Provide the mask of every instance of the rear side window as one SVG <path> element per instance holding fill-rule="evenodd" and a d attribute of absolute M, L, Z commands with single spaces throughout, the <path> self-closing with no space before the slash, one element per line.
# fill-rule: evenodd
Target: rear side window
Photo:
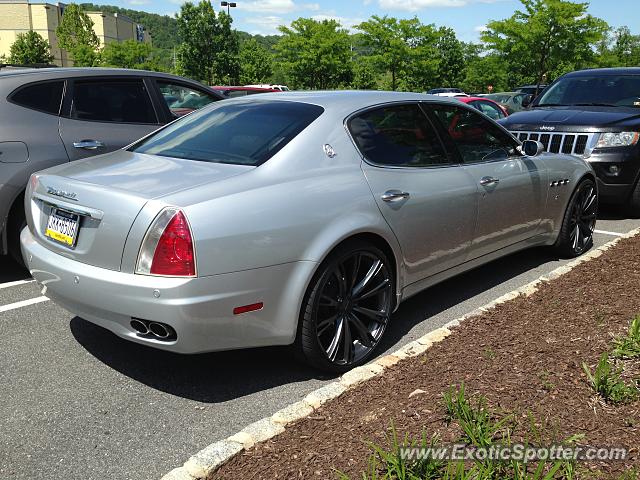
<path fill-rule="evenodd" d="M 368 160 L 377 165 L 403 167 L 428 167 L 449 164 L 448 158 L 436 133 L 425 115 L 417 104 L 390 106 L 368 111 L 353 118 L 349 122 L 349 129 L 360 151 Z"/>
<path fill-rule="evenodd" d="M 57 115 L 59 114 L 64 86 L 64 81 L 53 81 L 49 82 L 42 82 L 25 86 L 19 89 L 12 94 L 8 100 L 23 107 Z"/>
<path fill-rule="evenodd" d="M 212 108 L 194 113 L 174 123 L 132 148 L 135 152 L 207 162 L 257 166 L 267 161 L 321 115 L 324 109 L 318 106 L 304 103 L 284 101 L 268 102 L 253 101 L 229 104 L 223 102 Z"/>
<path fill-rule="evenodd" d="M 104 80 L 78 81 L 74 83 L 71 113 L 71 119 L 105 122 L 151 124 L 157 123 L 157 119 L 146 88 L 142 79 L 131 80 L 125 79 L 123 80 Z"/>

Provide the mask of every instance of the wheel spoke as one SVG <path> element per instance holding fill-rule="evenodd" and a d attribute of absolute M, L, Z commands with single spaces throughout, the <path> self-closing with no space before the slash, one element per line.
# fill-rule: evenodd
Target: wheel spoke
<path fill-rule="evenodd" d="M 379 273 L 383 266 L 383 264 L 380 260 L 376 260 L 372 265 L 363 279 L 353 288 L 352 293 L 354 297 L 358 296 L 362 290 L 366 287 L 371 280 L 373 278 Z"/>
<path fill-rule="evenodd" d="M 343 317 L 343 359 L 345 363 L 351 363 L 354 357 L 354 347 L 349 323 L 347 319 Z"/>
<path fill-rule="evenodd" d="M 337 300 L 332 298 L 325 294 L 320 295 L 320 300 L 319 302 L 320 306 L 327 307 L 336 307 L 339 305 L 338 304 Z"/>
<path fill-rule="evenodd" d="M 317 335 L 319 336 L 323 334 L 329 327 L 333 326 L 338 318 L 338 314 L 336 314 L 326 319 L 319 322 L 318 321 L 317 328 Z"/>
<path fill-rule="evenodd" d="M 389 279 L 384 279 L 382 282 L 365 292 L 361 292 L 359 295 L 354 297 L 353 300 L 356 303 L 369 298 L 390 285 Z"/>
<path fill-rule="evenodd" d="M 352 313 L 349 317 L 349 319 L 357 332 L 358 336 L 361 341 L 366 347 L 371 348 L 375 340 L 364 324 L 362 322 L 356 315 Z"/>
<path fill-rule="evenodd" d="M 351 271 L 351 275 L 349 284 L 348 289 L 348 291 L 352 291 L 355 286 L 357 280 L 357 276 L 360 268 L 362 255 L 360 254 L 356 254 L 353 263 Z"/>
<path fill-rule="evenodd" d="M 337 324 L 336 331 L 332 340 L 329 346 L 326 350 L 327 355 L 330 361 L 335 361 L 339 346 L 340 346 L 340 342 L 343 336 L 345 322 L 344 317 L 340 317 Z"/>
<path fill-rule="evenodd" d="M 578 246 L 579 234 L 579 226 L 577 223 L 576 225 L 571 236 L 572 239 L 573 237 L 573 243 L 572 247 L 574 251 L 576 250 Z"/>
<path fill-rule="evenodd" d="M 380 324 L 386 323 L 388 316 L 386 312 L 382 311 L 377 311 L 366 308 L 359 306 L 354 306 L 353 310 L 364 315 L 369 318 Z"/>
<path fill-rule="evenodd" d="M 343 268 L 343 265 L 337 265 L 334 269 L 332 273 L 336 278 L 338 282 L 339 292 L 339 296 L 343 298 L 345 297 L 347 291 L 347 282 Z"/>

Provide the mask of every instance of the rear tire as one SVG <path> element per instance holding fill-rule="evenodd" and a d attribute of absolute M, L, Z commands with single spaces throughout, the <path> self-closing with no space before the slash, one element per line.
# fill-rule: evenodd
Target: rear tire
<path fill-rule="evenodd" d="M 564 258 L 572 258 L 580 256 L 591 248 L 593 244 L 593 232 L 596 224 L 598 204 L 597 190 L 594 181 L 590 179 L 585 179 L 576 188 L 567 207 L 563 220 L 560 233 L 554 247 L 560 256 Z"/>
<path fill-rule="evenodd" d="M 23 204 L 20 196 L 16 201 L 11 209 L 7 225 L 8 254 L 22 267 L 26 267 L 22 254 L 20 244 L 20 237 L 21 231 L 27 226 L 26 222 Z"/>
<path fill-rule="evenodd" d="M 321 265 L 311 281 L 303 300 L 295 346 L 297 357 L 314 367 L 322 370 L 341 373 L 366 362 L 372 357 L 387 327 L 393 307 L 395 287 L 394 272 L 386 255 L 373 245 L 358 240 L 338 247 Z"/>

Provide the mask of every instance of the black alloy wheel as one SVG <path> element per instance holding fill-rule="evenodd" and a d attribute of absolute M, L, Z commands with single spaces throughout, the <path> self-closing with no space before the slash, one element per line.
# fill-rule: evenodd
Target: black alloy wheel
<path fill-rule="evenodd" d="M 597 218 L 598 204 L 597 191 L 595 185 L 592 180 L 587 179 L 582 182 L 576 190 L 567 209 L 558 241 L 557 246 L 561 253 L 565 256 L 570 258 L 579 256 L 588 250 L 593 244 L 593 235 L 595 228 Z"/>
<path fill-rule="evenodd" d="M 344 371 L 363 363 L 370 357 L 380 341 L 389 322 L 392 310 L 394 290 L 393 275 L 384 253 L 372 246 L 352 246 L 332 256 L 325 262 L 316 276 L 305 299 L 302 315 L 301 342 L 302 351 L 308 362 L 317 367 L 334 371 Z"/>

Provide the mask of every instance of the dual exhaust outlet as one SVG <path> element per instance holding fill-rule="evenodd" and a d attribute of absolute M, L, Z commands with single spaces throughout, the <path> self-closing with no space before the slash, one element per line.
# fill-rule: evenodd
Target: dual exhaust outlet
<path fill-rule="evenodd" d="M 131 327 L 141 336 L 153 338 L 164 341 L 172 341 L 177 339 L 177 335 L 174 329 L 170 326 L 163 323 L 133 318 L 130 323 Z"/>

